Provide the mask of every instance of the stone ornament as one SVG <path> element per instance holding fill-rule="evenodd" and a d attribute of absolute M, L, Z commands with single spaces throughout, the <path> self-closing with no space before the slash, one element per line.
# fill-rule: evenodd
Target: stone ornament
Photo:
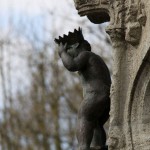
<path fill-rule="evenodd" d="M 141 37 L 142 31 L 142 27 L 145 26 L 146 22 L 146 16 L 145 7 L 144 3 L 140 2 L 142 3 L 137 4 L 139 5 L 133 3 L 133 4 L 130 5 L 127 11 L 126 15 L 126 19 L 125 21 L 126 25 L 125 40 L 131 44 L 131 45 L 135 45 L 139 44 Z"/>
<path fill-rule="evenodd" d="M 150 87 L 150 32 L 150 0 L 111 0 L 101 1 L 103 0 L 91 1 L 85 0 L 80 4 L 81 0 L 77 0 L 79 1 L 74 1 L 78 11 L 81 16 L 86 15 L 91 22 L 99 24 L 108 21 L 110 21 L 109 25 L 106 29 L 106 31 L 109 35 L 112 41 L 113 49 L 114 62 L 113 67 L 113 72 L 111 90 L 111 102 L 110 119 L 109 138 L 108 142 L 109 150 L 150 150 Z"/>
<path fill-rule="evenodd" d="M 91 22 L 96 23 L 102 23 L 110 20 L 108 7 L 109 7 L 109 1 L 107 0 L 74 0 L 76 8 L 77 9 L 79 14 L 82 16 L 86 15 Z M 100 15 L 95 15 L 95 14 L 99 14 Z M 102 17 L 99 17 L 100 16 Z"/>
<path fill-rule="evenodd" d="M 122 34 L 124 34 L 125 40 L 131 44 L 135 45 L 139 44 L 140 39 L 142 30 L 142 27 L 145 26 L 147 18 L 146 17 L 145 6 L 143 2 L 138 0 L 135 2 L 132 0 L 131 1 L 127 0 L 80 0 L 74 0 L 76 8 L 77 9 L 79 14 L 82 16 L 86 15 L 91 22 L 99 24 L 105 22 L 110 21 L 110 25 L 108 29 L 109 30 L 121 30 Z M 137 31 L 140 34 L 136 35 Z M 109 33 L 111 32 L 109 31 L 108 31 Z"/>

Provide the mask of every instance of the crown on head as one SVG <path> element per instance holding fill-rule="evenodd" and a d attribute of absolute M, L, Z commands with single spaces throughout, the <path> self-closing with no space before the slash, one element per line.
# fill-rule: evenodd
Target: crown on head
<path fill-rule="evenodd" d="M 64 34 L 63 37 L 59 36 L 59 39 L 55 39 L 54 41 L 58 44 L 62 43 L 64 45 L 66 42 L 68 45 L 72 45 L 76 43 L 80 43 L 85 40 L 84 39 L 82 32 L 82 28 L 81 30 L 80 26 L 78 30 L 75 29 L 74 32 L 69 32 L 69 34 L 67 35 Z"/>

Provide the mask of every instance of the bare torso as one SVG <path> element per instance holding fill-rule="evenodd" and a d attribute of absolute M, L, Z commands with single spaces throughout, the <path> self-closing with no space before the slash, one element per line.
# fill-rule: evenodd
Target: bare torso
<path fill-rule="evenodd" d="M 82 70 L 78 71 L 80 76 L 81 84 L 82 82 L 83 92 L 84 94 L 93 92 L 101 94 L 99 93 L 103 92 L 102 93 L 110 91 L 110 87 L 111 81 L 109 71 L 103 60 L 102 61 L 101 57 L 91 52 L 90 51 L 90 56 L 87 62 L 87 64 Z"/>

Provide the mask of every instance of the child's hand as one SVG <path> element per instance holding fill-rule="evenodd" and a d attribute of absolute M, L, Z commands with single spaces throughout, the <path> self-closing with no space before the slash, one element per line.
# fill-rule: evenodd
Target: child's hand
<path fill-rule="evenodd" d="M 67 44 L 66 42 L 64 46 L 61 42 L 58 48 L 58 53 L 60 57 L 62 53 L 65 52 L 66 52 L 67 48 L 66 50 L 67 46 Z"/>

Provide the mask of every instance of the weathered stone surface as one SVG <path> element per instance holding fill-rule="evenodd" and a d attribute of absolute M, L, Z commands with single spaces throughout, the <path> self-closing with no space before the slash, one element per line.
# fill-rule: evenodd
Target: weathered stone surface
<path fill-rule="evenodd" d="M 110 20 L 109 13 L 109 1 L 107 0 L 74 0 L 76 8 L 77 9 L 79 14 L 82 16 L 86 15 L 89 19 L 91 22 L 96 23 L 102 23 Z"/>
<path fill-rule="evenodd" d="M 110 24 L 106 31 L 110 35 L 114 49 L 113 51 L 114 55 L 114 64 L 111 91 L 111 102 L 110 121 L 109 138 L 108 142 L 109 146 L 109 150 L 150 150 L 150 32 L 150 0 L 108 0 L 104 1 L 98 0 L 93 1 L 87 0 L 82 0 L 82 4 L 80 0 L 76 0 L 75 3 L 80 15 L 87 15 L 92 22 L 97 23 L 108 21 L 110 16 Z M 101 17 L 101 20 L 96 19 Z M 91 18 L 88 16 L 92 16 Z"/>

